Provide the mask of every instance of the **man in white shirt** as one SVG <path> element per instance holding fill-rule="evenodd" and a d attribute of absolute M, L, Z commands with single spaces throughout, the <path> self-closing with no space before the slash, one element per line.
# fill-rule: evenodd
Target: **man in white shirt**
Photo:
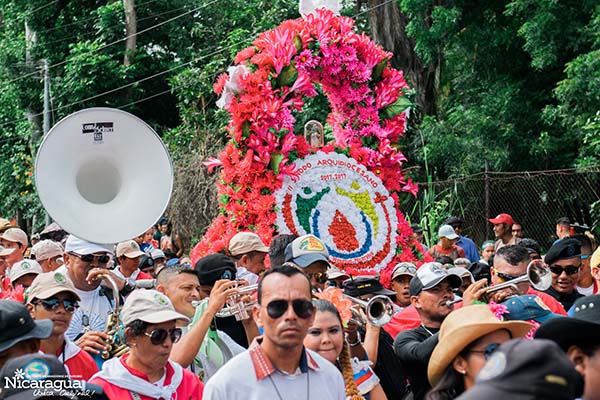
<path fill-rule="evenodd" d="M 303 347 L 303 340 L 313 320 L 314 307 L 311 300 L 311 286 L 307 276 L 293 266 L 284 266 L 267 271 L 259 283 L 258 294 L 259 307 L 254 309 L 253 316 L 258 325 L 264 328 L 264 336 L 255 340 L 248 350 L 237 356 L 219 370 L 206 384 L 204 392 L 204 400 L 258 400 L 269 399 L 280 400 L 329 399 L 342 400 L 346 398 L 344 383 L 340 372 L 335 366 L 317 354 Z"/>
<path fill-rule="evenodd" d="M 269 250 L 264 244 L 257 234 L 250 232 L 239 232 L 231 238 L 228 248 L 229 255 L 235 261 L 237 269 L 236 275 L 238 279 L 245 279 L 249 284 L 253 284 L 257 283 L 259 276 L 265 269 L 265 258 Z"/>

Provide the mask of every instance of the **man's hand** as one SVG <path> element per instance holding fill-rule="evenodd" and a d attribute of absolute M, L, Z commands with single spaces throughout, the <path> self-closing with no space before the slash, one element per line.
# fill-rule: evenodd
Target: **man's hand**
<path fill-rule="evenodd" d="M 486 292 L 488 288 L 486 287 L 487 279 L 484 278 L 472 284 L 464 291 L 462 299 L 463 303 L 463 306 L 471 305 L 476 301 L 480 300 L 481 296 Z"/>
<path fill-rule="evenodd" d="M 225 279 L 216 281 L 211 291 L 206 312 L 211 313 L 214 315 L 220 311 L 224 306 L 229 298 L 237 293 L 238 290 L 235 286 L 235 281 L 227 280 Z"/>
<path fill-rule="evenodd" d="M 104 332 L 96 331 L 88 331 L 74 343 L 83 350 L 93 354 L 98 354 L 103 351 L 108 349 L 108 344 L 107 346 L 106 340 L 108 340 L 108 334 Z"/>
<path fill-rule="evenodd" d="M 95 281 L 101 280 L 105 280 L 105 276 L 109 276 L 113 279 L 117 286 L 117 291 L 121 291 L 125 285 L 125 280 L 116 275 L 115 273 L 105 268 L 92 268 L 88 273 L 86 279 L 89 284 L 91 284 Z"/>

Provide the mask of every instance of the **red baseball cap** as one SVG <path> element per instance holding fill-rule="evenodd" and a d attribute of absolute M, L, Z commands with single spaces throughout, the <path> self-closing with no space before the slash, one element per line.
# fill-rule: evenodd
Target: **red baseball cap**
<path fill-rule="evenodd" d="M 514 220 L 513 219 L 510 215 L 505 213 L 501 213 L 494 218 L 488 220 L 493 224 L 499 224 L 503 223 L 508 225 L 512 225 L 514 224 Z"/>

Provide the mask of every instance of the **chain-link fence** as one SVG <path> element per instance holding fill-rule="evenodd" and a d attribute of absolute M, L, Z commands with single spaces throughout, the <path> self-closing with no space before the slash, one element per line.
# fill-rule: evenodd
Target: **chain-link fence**
<path fill-rule="evenodd" d="M 581 169 L 523 172 L 486 172 L 450 180 L 437 182 L 419 183 L 419 193 L 416 199 L 411 197 L 406 203 L 403 210 L 411 222 L 421 224 L 425 230 L 426 237 L 431 241 L 437 240 L 437 229 L 449 215 L 461 216 L 466 221 L 462 234 L 471 237 L 479 246 L 485 240 L 494 238 L 492 226 L 487 220 L 501 213 L 509 213 L 516 222 L 522 224 L 524 237 L 535 239 L 546 250 L 556 238 L 555 233 L 556 221 L 561 217 L 568 217 L 572 223 L 578 222 L 592 226 L 589 210 L 591 205 L 600 200 L 600 165 Z"/>

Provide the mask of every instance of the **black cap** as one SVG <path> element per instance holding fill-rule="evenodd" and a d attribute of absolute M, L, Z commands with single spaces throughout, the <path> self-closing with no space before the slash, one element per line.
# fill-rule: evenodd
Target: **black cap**
<path fill-rule="evenodd" d="M 43 397 L 55 397 L 77 399 L 77 392 L 83 392 L 85 387 L 85 382 L 70 380 L 69 376 L 64 366 L 55 356 L 38 353 L 24 355 L 11 359 L 6 363 L 0 371 L 0 379 L 2 383 L 0 390 L 0 399 L 21 400 L 30 400 L 38 397 L 40 392 L 43 393 Z M 51 379 L 52 385 L 43 382 Z"/>
<path fill-rule="evenodd" d="M 549 339 L 555 341 L 566 352 L 571 345 L 577 345 L 600 344 L 600 295 L 590 295 L 576 300 L 573 307 L 573 313 L 572 317 L 561 317 L 553 319 L 542 325 L 536 332 L 535 337 Z"/>
<path fill-rule="evenodd" d="M 533 340 L 521 339 L 513 339 L 503 344 L 493 353 L 477 376 L 475 385 L 456 399 L 460 400 L 503 399 L 518 400 L 571 400 L 580 396 L 583 390 L 583 378 L 575 369 L 573 365 L 564 352 L 552 341 L 540 339 Z"/>
<path fill-rule="evenodd" d="M 34 320 L 25 306 L 21 303 L 9 300 L 0 300 L 0 352 L 7 350 L 16 344 L 25 340 L 33 338 L 42 339 L 48 338 L 52 334 L 53 326 L 53 322 L 47 319 L 43 320 Z"/>
<path fill-rule="evenodd" d="M 456 225 L 463 225 L 465 221 L 461 218 L 456 216 L 452 216 L 446 220 L 445 223 L 445 224 L 453 226 Z"/>
<path fill-rule="evenodd" d="M 198 273 L 200 284 L 212 286 L 217 280 L 224 279 L 236 280 L 236 267 L 234 261 L 227 256 L 221 253 L 216 253 L 203 257 L 197 261 L 194 267 L 195 271 Z"/>
<path fill-rule="evenodd" d="M 571 238 L 567 238 L 560 240 L 551 247 L 546 254 L 544 258 L 544 262 L 549 265 L 557 261 L 567 259 L 573 258 L 581 256 L 581 244 L 578 240 Z"/>
<path fill-rule="evenodd" d="M 395 300 L 396 292 L 384 288 L 378 279 L 368 276 L 361 276 L 344 281 L 343 286 L 344 294 L 352 297 L 356 297 L 368 294 L 383 295 L 391 297 Z"/>
<path fill-rule="evenodd" d="M 423 228 L 417 224 L 412 224 L 411 227 L 412 231 L 416 233 L 421 233 L 423 232 Z"/>
<path fill-rule="evenodd" d="M 539 245 L 535 240 L 528 238 L 523 238 L 516 244 L 518 245 L 526 248 L 529 254 L 537 253 L 539 255 L 541 254 L 541 250 Z"/>

